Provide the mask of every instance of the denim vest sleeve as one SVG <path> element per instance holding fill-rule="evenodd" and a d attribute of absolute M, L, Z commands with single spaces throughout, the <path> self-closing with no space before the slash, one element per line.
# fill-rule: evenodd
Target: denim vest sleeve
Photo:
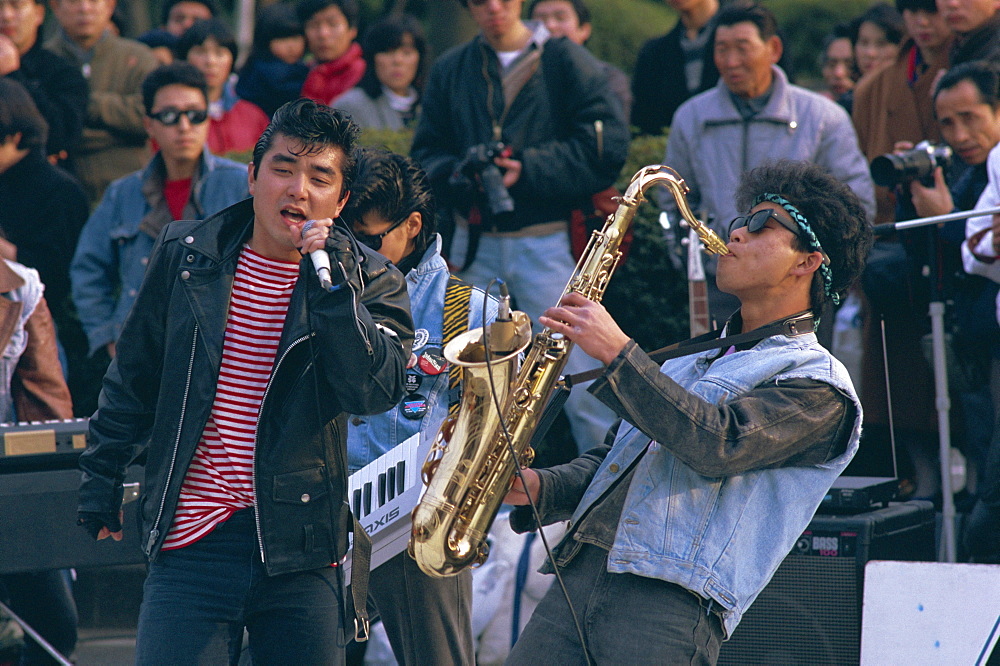
<path fill-rule="evenodd" d="M 836 441 L 845 419 L 854 422 L 850 399 L 829 384 L 802 378 L 780 382 L 765 382 L 722 403 L 712 403 L 686 390 L 665 374 L 631 341 L 600 383 L 595 382 L 592 392 L 623 418 L 636 426 L 651 439 L 658 441 L 694 470 L 705 476 L 719 477 L 788 464 L 809 464 L 826 462 L 831 451 L 844 448 L 844 441 Z"/>

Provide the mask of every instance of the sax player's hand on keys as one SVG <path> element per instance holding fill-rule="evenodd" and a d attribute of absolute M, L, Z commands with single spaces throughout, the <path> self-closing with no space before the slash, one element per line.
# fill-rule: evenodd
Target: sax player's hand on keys
<path fill-rule="evenodd" d="M 591 357 L 608 365 L 615 359 L 630 339 L 619 327 L 603 305 L 590 300 L 574 291 L 564 296 L 559 306 L 548 308 L 539 319 L 540 323 L 556 332 L 562 333 Z"/>
<path fill-rule="evenodd" d="M 511 486 L 504 498 L 503 503 L 511 505 L 525 505 L 529 504 L 528 499 L 529 492 L 532 501 L 537 504 L 540 485 L 538 475 L 536 471 L 530 468 L 521 468 L 521 474 L 524 478 L 524 483 L 527 484 L 527 491 L 520 477 L 516 476 L 512 479 Z"/>

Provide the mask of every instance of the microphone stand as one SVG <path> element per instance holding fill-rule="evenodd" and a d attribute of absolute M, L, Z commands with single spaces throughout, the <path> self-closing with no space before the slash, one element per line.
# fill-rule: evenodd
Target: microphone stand
<path fill-rule="evenodd" d="M 944 562 L 956 562 L 955 510 L 951 478 L 950 398 L 948 390 L 944 324 L 945 305 L 942 290 L 938 279 L 937 252 L 938 238 L 932 229 L 929 254 L 931 286 L 929 313 L 931 324 L 933 369 L 939 438 L 939 458 L 942 499 L 942 543 L 944 547 Z M 1000 214 L 1000 207 L 990 209 L 965 211 L 892 223 L 874 225 L 873 230 L 876 235 L 987 215 Z"/>

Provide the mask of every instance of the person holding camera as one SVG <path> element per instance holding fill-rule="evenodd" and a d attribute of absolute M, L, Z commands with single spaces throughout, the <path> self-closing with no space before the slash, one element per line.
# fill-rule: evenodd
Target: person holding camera
<path fill-rule="evenodd" d="M 1000 142 L 1000 68 L 984 61 L 974 61 L 954 66 L 940 80 L 935 91 L 935 110 L 943 139 L 967 167 L 949 186 L 945 182 L 945 170 L 938 165 L 933 172 L 934 187 L 926 187 L 919 179 L 910 183 L 909 188 L 916 215 L 924 217 L 974 209 L 988 183 L 987 157 Z M 953 385 L 958 394 L 958 403 L 965 415 L 965 452 L 977 474 L 969 480 L 969 489 L 978 494 L 978 480 L 987 480 L 985 467 L 992 441 L 997 440 L 992 420 L 983 416 L 992 403 L 994 413 L 1000 412 L 1000 395 L 991 400 L 989 382 L 991 352 L 1000 340 L 994 309 L 998 285 L 985 277 L 967 274 L 962 267 L 960 249 L 965 237 L 965 221 L 956 221 L 942 225 L 938 233 L 944 280 L 944 294 L 951 304 L 957 364 L 972 381 Z"/>
<path fill-rule="evenodd" d="M 520 20 L 523 0 L 460 0 L 480 29 L 472 40 L 445 53 L 432 68 L 411 153 L 423 166 L 441 203 L 452 208 L 455 227 L 448 258 L 462 279 L 482 288 L 498 276 L 506 281 L 518 307 L 534 320 L 558 300 L 575 264 L 569 250 L 568 221 L 572 210 L 590 204 L 590 196 L 612 185 L 626 159 L 629 135 L 621 106 L 610 88 L 600 62 L 585 49 L 566 38 L 552 38 L 542 23 Z M 573 391 L 566 405 L 574 439 L 581 451 L 601 440 L 613 418 L 610 412 L 583 391 Z M 586 357 L 578 353 L 570 355 L 567 374 L 590 367 Z"/>
<path fill-rule="evenodd" d="M 932 174 L 933 186 L 928 186 L 921 178 L 909 181 L 909 191 L 914 209 L 921 218 L 974 208 L 987 183 L 987 158 L 990 152 L 1000 141 L 1000 92 L 998 88 L 998 67 L 985 61 L 974 61 L 953 67 L 940 78 L 934 92 L 934 109 L 941 135 L 954 154 L 968 167 L 951 186 L 946 183 L 943 165 L 934 166 Z M 964 234 L 964 223 L 950 223 L 960 234 Z M 913 147 L 902 143 L 897 148 L 908 149 Z M 958 244 L 964 239 L 957 238 Z"/>
<path fill-rule="evenodd" d="M 980 467 L 992 436 L 992 419 L 983 419 L 983 411 L 991 409 L 987 383 L 990 349 L 1000 337 L 992 308 L 998 287 L 988 279 L 964 273 L 959 250 L 965 238 L 965 221 L 959 220 L 943 224 L 934 231 L 911 230 L 897 235 L 897 241 L 880 241 L 882 259 L 868 262 L 873 269 L 865 277 L 866 292 L 873 310 L 886 318 L 891 387 L 926 386 L 928 390 L 912 392 L 893 406 L 899 434 L 903 433 L 914 468 L 917 497 L 932 497 L 938 492 L 937 433 L 930 364 L 923 360 L 920 338 L 928 332 L 926 313 L 932 286 L 923 275 L 925 266 L 937 264 L 935 289 L 949 304 L 949 320 L 956 353 L 949 382 L 964 416 L 965 452 L 973 468 Z M 877 183 L 897 187 L 898 203 L 894 219 L 903 220 L 973 209 L 987 184 L 986 158 L 1000 140 L 1000 73 L 995 66 L 980 60 L 955 66 L 941 76 L 934 89 L 933 102 L 938 131 L 946 144 L 896 142 L 894 154 L 879 156 L 872 163 L 872 172 Z M 873 424 L 882 410 L 877 405 L 886 403 L 882 388 L 884 371 L 874 358 L 881 358 L 880 343 L 873 331 L 871 357 L 862 398 Z M 975 491 L 976 479 L 971 478 L 968 489 Z M 886 248 L 896 244 L 892 254 Z"/>

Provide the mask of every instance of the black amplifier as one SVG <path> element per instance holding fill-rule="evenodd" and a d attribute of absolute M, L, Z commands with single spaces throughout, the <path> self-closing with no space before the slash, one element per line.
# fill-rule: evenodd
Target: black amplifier
<path fill-rule="evenodd" d="M 142 469 L 133 466 L 127 471 L 124 511 L 124 541 L 118 542 L 108 539 L 96 543 L 76 522 L 81 473 L 77 467 L 79 455 L 86 448 L 88 419 L 0 424 L 0 574 L 57 569 L 140 563 L 144 561 L 136 532 L 135 509 Z"/>
<path fill-rule="evenodd" d="M 81 527 L 77 526 L 78 492 L 81 474 L 77 469 L 60 469 L 47 471 L 0 473 L 0 574 L 57 569 L 143 563 L 144 559 L 137 534 L 135 510 L 138 503 L 133 501 L 124 505 L 124 539 L 118 543 L 109 538 L 97 542 Z M 126 477 L 126 500 L 136 500 L 142 475 L 142 468 L 130 467 Z"/>
<path fill-rule="evenodd" d="M 852 515 L 816 515 L 777 570 L 773 578 L 750 607 L 730 640 L 723 643 L 718 662 L 719 666 L 778 665 L 840 666 L 859 663 L 864 573 L 865 565 L 872 560 L 935 561 L 935 509 L 931 502 L 911 501 Z"/>

